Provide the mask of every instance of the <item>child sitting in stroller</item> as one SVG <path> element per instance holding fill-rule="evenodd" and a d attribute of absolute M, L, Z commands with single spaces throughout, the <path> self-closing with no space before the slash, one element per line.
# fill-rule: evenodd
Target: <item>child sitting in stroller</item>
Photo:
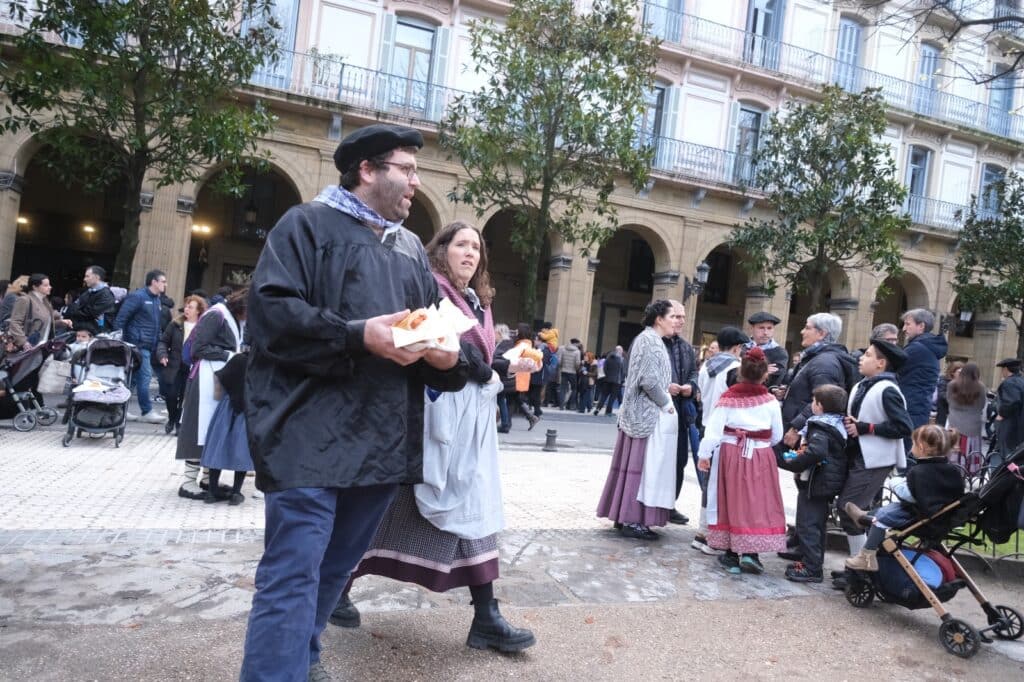
<path fill-rule="evenodd" d="M 964 481 L 959 468 L 947 460 L 952 447 L 952 437 L 941 427 L 931 424 L 919 427 L 912 433 L 912 453 L 918 462 L 909 469 L 905 480 L 897 483 L 892 489 L 897 500 L 878 509 L 873 516 L 851 503 L 847 503 L 844 510 L 854 521 L 863 525 L 870 525 L 865 545 L 859 554 L 846 560 L 846 567 L 851 570 L 874 572 L 878 571 L 877 550 L 885 538 L 887 530 L 905 526 L 921 517 L 930 517 L 962 496 L 964 491 Z"/>

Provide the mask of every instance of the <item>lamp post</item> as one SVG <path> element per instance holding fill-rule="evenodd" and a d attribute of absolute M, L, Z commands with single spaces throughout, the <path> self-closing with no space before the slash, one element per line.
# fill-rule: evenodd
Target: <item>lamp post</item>
<path fill-rule="evenodd" d="M 696 269 L 695 277 L 692 281 L 689 277 L 684 277 L 683 302 L 685 304 L 691 296 L 699 296 L 704 289 L 707 283 L 710 270 L 710 266 L 704 261 L 701 262 Z"/>

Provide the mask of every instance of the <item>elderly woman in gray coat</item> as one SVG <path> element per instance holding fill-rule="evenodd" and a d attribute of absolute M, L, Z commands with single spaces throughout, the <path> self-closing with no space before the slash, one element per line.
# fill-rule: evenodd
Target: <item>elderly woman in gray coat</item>
<path fill-rule="evenodd" d="M 668 300 L 657 300 L 646 307 L 643 322 L 645 328 L 634 340 L 629 351 L 629 363 L 623 401 L 618 423 L 619 432 L 610 468 L 596 514 L 612 520 L 623 536 L 651 540 L 659 538 L 649 527 L 666 525 L 674 502 L 674 468 L 666 476 L 657 462 L 675 461 L 675 435 L 668 439 L 659 437 L 664 420 L 659 420 L 662 413 L 674 415 L 674 408 L 668 390 L 671 379 L 670 361 L 662 338 L 673 334 L 673 307 Z M 667 495 L 660 495 L 660 490 L 654 490 L 663 477 L 667 483 Z M 667 452 L 669 444 L 666 440 L 671 440 L 672 453 Z M 658 471 L 645 471 L 645 466 Z M 674 417 L 670 421 L 678 424 Z"/>

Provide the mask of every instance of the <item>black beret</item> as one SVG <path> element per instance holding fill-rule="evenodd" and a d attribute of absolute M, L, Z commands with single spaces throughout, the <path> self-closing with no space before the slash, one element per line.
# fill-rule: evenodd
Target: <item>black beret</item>
<path fill-rule="evenodd" d="M 781 321 L 781 320 L 767 311 L 760 311 L 753 314 L 748 320 L 748 324 L 758 324 L 768 322 L 778 325 Z"/>
<path fill-rule="evenodd" d="M 736 327 L 730 326 L 725 326 L 719 331 L 716 339 L 720 349 L 723 352 L 737 345 L 743 345 L 750 341 L 749 337 Z"/>
<path fill-rule="evenodd" d="M 1011 371 L 1017 371 L 1021 369 L 1022 363 L 1021 359 L 1015 358 L 1006 358 L 997 363 L 996 367 L 1004 367 Z"/>
<path fill-rule="evenodd" d="M 902 348 L 895 344 L 881 339 L 872 339 L 869 344 L 875 347 L 887 360 L 888 370 L 894 372 L 899 370 L 905 363 L 907 359 L 907 354 Z"/>
<path fill-rule="evenodd" d="M 423 139 L 421 133 L 414 129 L 401 126 L 382 124 L 374 124 L 356 130 L 343 139 L 334 153 L 335 167 L 343 173 L 358 165 L 362 161 L 401 147 L 423 148 Z"/>

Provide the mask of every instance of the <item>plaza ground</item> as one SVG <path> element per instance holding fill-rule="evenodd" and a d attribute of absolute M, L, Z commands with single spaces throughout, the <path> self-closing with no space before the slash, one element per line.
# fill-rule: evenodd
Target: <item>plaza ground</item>
<path fill-rule="evenodd" d="M 946 654 L 937 642 L 938 620 L 931 611 L 912 612 L 882 604 L 858 611 L 826 585 L 796 585 L 781 578 L 784 561 L 767 557 L 765 576 L 730 576 L 690 547 L 692 526 L 669 526 L 655 544 L 623 539 L 593 513 L 607 470 L 615 434 L 614 419 L 549 411 L 533 432 L 520 417 L 502 440 L 501 467 L 508 529 L 501 534 L 502 576 L 495 588 L 510 621 L 534 629 L 539 643 L 521 655 L 505 656 L 468 649 L 464 643 L 472 613 L 466 589 L 441 594 L 371 576 L 357 581 L 352 594 L 364 617 L 357 631 L 327 627 L 324 661 L 339 680 L 469 680 L 511 677 L 528 680 L 721 679 L 1019 679 L 1024 673 L 1024 642 L 995 642 L 967 661 Z M 0 504 L 0 680 L 236 680 L 255 570 L 261 551 L 264 505 L 248 479 L 242 506 L 208 505 L 176 496 L 184 468 L 174 460 L 174 439 L 164 435 L 160 425 L 131 424 L 123 446 L 115 450 L 112 439 L 80 440 L 64 449 L 57 427 L 21 434 L 0 422 L 0 471 L 5 493 Z M 975 572 L 992 601 L 1024 609 L 1021 583 L 999 567 L 995 573 Z M 980 626 L 985 619 L 966 589 L 948 605 L 954 614 Z M 699 494 L 690 467 L 679 510 L 696 519 Z M 547 429 L 558 430 L 558 452 L 541 451 Z M 795 489 L 782 478 L 788 516 L 792 517 Z M 831 551 L 826 563 L 836 569 L 844 557 Z"/>

